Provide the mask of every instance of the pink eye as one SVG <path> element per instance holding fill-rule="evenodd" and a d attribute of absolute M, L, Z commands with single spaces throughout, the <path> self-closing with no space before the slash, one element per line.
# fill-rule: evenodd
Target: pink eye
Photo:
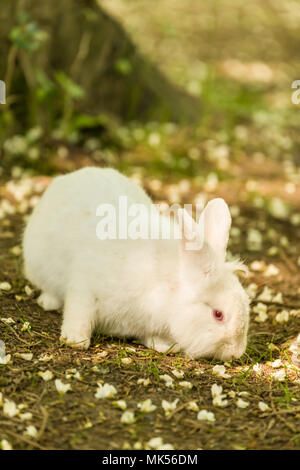
<path fill-rule="evenodd" d="M 224 317 L 223 312 L 219 311 L 214 309 L 213 311 L 213 315 L 216 320 L 220 322 L 223 321 Z"/>

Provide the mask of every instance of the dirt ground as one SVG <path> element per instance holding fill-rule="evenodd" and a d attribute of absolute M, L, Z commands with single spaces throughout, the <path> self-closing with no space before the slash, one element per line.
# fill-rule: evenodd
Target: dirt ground
<path fill-rule="evenodd" d="M 224 197 L 230 206 L 233 222 L 229 244 L 230 254 L 240 256 L 249 268 L 249 274 L 240 276 L 252 297 L 248 349 L 241 359 L 224 364 L 213 360 L 191 360 L 182 354 L 159 354 L 132 341 L 95 334 L 89 351 L 73 350 L 58 343 L 62 312 L 45 313 L 36 303 L 38 293 L 24 278 L 22 271 L 21 237 L 26 218 L 51 179 L 47 171 L 23 172 L 17 159 L 10 173 L 5 169 L 2 175 L 0 191 L 0 338 L 5 344 L 7 357 L 0 366 L 0 447 L 10 446 L 14 449 L 235 449 L 300 449 L 300 370 L 296 354 L 289 349 L 300 332 L 300 232 L 299 107 L 291 104 L 291 81 L 297 78 L 298 33 L 293 21 L 299 11 L 297 2 L 288 2 L 290 7 L 273 16 L 259 6 L 260 2 L 199 2 L 199 9 L 194 1 L 173 1 L 174 9 L 169 9 L 170 2 L 162 0 L 154 10 L 146 0 L 119 1 L 105 3 L 122 21 L 144 53 L 148 54 L 171 78 L 202 98 L 204 106 L 202 119 L 197 129 L 178 129 L 170 124 L 160 127 L 152 123 L 119 129 L 119 138 L 124 144 L 121 151 L 75 149 L 62 142 L 51 157 L 51 173 L 63 173 L 87 165 L 112 165 L 141 182 L 156 202 L 194 203 L 217 196 Z M 99 383 L 113 385 L 117 391 L 112 398 L 95 398 Z M 227 406 L 219 406 L 213 400 L 211 387 L 215 384 L 222 386 Z M 125 407 L 134 413 L 133 422 L 123 423 Z M 56 379 L 71 387 L 64 393 L 58 391 Z M 202 410 L 209 412 L 211 421 L 198 419 Z M 144 404 L 144 413 L 138 405 L 150 398 L 153 402 Z M 215 365 L 225 366 L 225 372 Z"/>
<path fill-rule="evenodd" d="M 300 371 L 291 360 L 291 353 L 288 348 L 300 330 L 299 271 L 297 264 L 299 249 L 299 229 L 281 221 L 277 221 L 263 210 L 258 210 L 236 199 L 236 194 L 242 195 L 245 184 L 241 176 L 238 189 L 233 183 L 224 183 L 218 194 L 229 200 L 232 206 L 240 206 L 240 214 L 234 217 L 234 227 L 242 229 L 238 242 L 231 236 L 230 248 L 233 253 L 240 254 L 250 267 L 250 274 L 243 280 L 246 286 L 254 282 L 257 286 L 257 294 L 251 306 L 259 304 L 257 298 L 265 286 L 283 294 L 283 303 L 268 301 L 268 319 L 261 323 L 255 321 L 256 314 L 252 310 L 248 349 L 242 359 L 225 365 L 228 378 L 217 377 L 213 372 L 216 361 L 201 360 L 193 361 L 181 354 L 167 356 L 145 348 L 132 341 L 125 341 L 115 338 L 94 337 L 91 348 L 84 352 L 61 346 L 58 339 L 61 320 L 60 312 L 46 313 L 40 309 L 35 300 L 37 293 L 24 288 L 29 285 L 23 277 L 21 257 L 15 247 L 19 246 L 24 222 L 21 215 L 11 215 L 2 221 L 0 234 L 1 258 L 0 280 L 11 283 L 11 291 L 1 291 L 0 304 L 1 312 L 0 331 L 11 359 L 7 365 L 1 365 L 0 385 L 3 397 L 25 407 L 13 417 L 0 416 L 1 439 L 7 439 L 16 449 L 92 449 L 149 448 L 149 441 L 155 436 L 177 449 L 295 449 L 300 447 L 300 416 L 299 387 Z M 266 240 L 260 254 L 247 250 L 246 229 L 257 227 L 274 227 L 277 239 L 286 236 L 289 241 L 288 248 L 281 248 L 274 257 L 266 254 L 273 242 Z M 215 383 L 222 386 L 229 403 L 225 408 L 213 406 L 210 386 Z M 116 386 L 117 393 L 114 399 L 95 399 L 98 381 Z M 120 420 L 123 412 L 113 404 L 114 400 L 126 400 L 127 409 L 135 412 L 136 422 L 123 425 Z M 254 260 L 278 267 L 278 274 L 266 278 L 266 267 L 260 272 L 253 269 Z M 215 422 L 197 421 L 197 412 L 203 409 L 214 412 Z M 148 413 L 141 413 L 136 405 L 150 398 L 157 409 Z M 56 389 L 54 378 L 71 385 L 71 390 L 61 396 Z M 161 404 L 162 400 L 172 402 L 178 398 L 177 407 L 166 416 Z M 285 324 L 275 321 L 276 314 L 283 310 L 294 311 Z M 25 433 L 28 425 L 34 425 L 38 434 L 34 438 Z M 173 380 L 173 387 L 167 387 L 160 375 L 168 374 Z M 51 380 L 45 381 L 38 374 L 47 370 L 54 374 Z M 279 382 L 274 375 L 278 370 L 285 371 L 285 378 Z M 237 407 L 239 397 L 249 404 L 245 409 Z M 21 415 L 29 411 L 33 416 L 27 421 L 22 421 Z M 34 179 L 35 184 L 48 184 L 48 179 Z M 32 352 L 32 360 L 26 360 L 19 355 Z M 259 401 L 269 406 L 266 411 L 259 410 Z M 149 379 L 149 385 L 138 384 L 138 379 Z M 183 381 L 189 382 L 193 388 L 186 388 L 179 384 Z M 196 402 L 194 410 L 190 410 L 190 402 Z M 7 318 L 13 319 L 14 323 L 6 324 Z M 22 332 L 27 321 L 30 327 Z"/>

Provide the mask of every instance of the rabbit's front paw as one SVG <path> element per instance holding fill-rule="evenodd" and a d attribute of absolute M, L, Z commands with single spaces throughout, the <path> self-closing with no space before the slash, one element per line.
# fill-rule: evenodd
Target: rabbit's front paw
<path fill-rule="evenodd" d="M 90 344 L 90 338 L 87 338 L 75 332 L 70 332 L 62 331 L 61 333 L 60 340 L 61 342 L 66 344 L 70 346 L 71 347 L 81 349 L 88 349 Z"/>
<path fill-rule="evenodd" d="M 37 301 L 38 305 L 46 311 L 56 310 L 60 308 L 61 308 L 62 304 L 57 298 L 45 292 L 38 297 Z"/>

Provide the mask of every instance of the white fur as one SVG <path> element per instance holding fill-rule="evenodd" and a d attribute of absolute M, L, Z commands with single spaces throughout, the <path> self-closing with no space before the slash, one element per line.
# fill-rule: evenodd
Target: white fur
<path fill-rule="evenodd" d="M 126 195 L 131 203 L 144 203 L 149 210 L 153 204 L 141 187 L 113 169 L 86 168 L 55 179 L 46 191 L 30 218 L 24 234 L 23 245 L 26 277 L 43 292 L 37 302 L 46 310 L 64 308 L 61 339 L 72 346 L 88 349 L 92 332 L 97 325 L 103 333 L 125 337 L 136 337 L 147 346 L 162 351 L 182 349 L 192 357 L 214 357 L 226 360 L 243 355 L 247 340 L 249 299 L 234 273 L 235 264 L 225 262 L 226 249 L 231 221 L 228 207 L 222 199 L 215 199 L 208 204 L 202 213 L 198 224 L 183 210 L 178 210 L 197 232 L 198 251 L 185 250 L 184 240 L 99 240 L 96 236 L 96 226 L 99 220 L 96 216 L 96 207 L 102 203 L 109 203 L 117 207 L 119 195 Z M 225 317 L 224 322 L 217 322 L 212 314 L 212 309 L 223 310 Z"/>

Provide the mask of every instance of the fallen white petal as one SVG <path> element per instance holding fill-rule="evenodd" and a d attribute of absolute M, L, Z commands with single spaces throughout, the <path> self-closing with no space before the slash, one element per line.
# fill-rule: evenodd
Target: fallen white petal
<path fill-rule="evenodd" d="M 224 365 L 215 365 L 212 370 L 213 374 L 214 374 L 220 377 L 224 378 L 228 378 L 231 376 L 228 374 L 226 374 L 226 369 Z"/>
<path fill-rule="evenodd" d="M 258 404 L 259 409 L 263 412 L 268 411 L 266 410 L 270 410 L 270 407 L 265 403 L 261 401 Z"/>
<path fill-rule="evenodd" d="M 19 414 L 19 410 L 17 406 L 14 401 L 7 399 L 4 400 L 3 411 L 4 415 L 9 417 L 13 417 Z"/>
<path fill-rule="evenodd" d="M 154 411 L 157 407 L 158 406 L 153 405 L 151 399 L 146 399 L 146 400 L 142 402 L 137 405 L 141 412 L 144 413 L 149 413 Z"/>
<path fill-rule="evenodd" d="M 165 375 L 159 375 L 160 379 L 164 381 L 167 387 L 173 387 L 173 379 L 167 374 L 163 374 Z"/>
<path fill-rule="evenodd" d="M 265 271 L 264 274 L 265 277 L 277 276 L 278 275 L 280 271 L 279 270 L 275 265 L 271 264 L 270 264 Z"/>
<path fill-rule="evenodd" d="M 30 322 L 26 321 L 23 323 L 22 329 L 21 327 L 21 331 L 27 331 L 31 329 L 31 327 Z"/>
<path fill-rule="evenodd" d="M 22 421 L 31 420 L 32 418 L 32 413 L 28 412 L 26 413 L 20 414 L 19 417 Z"/>
<path fill-rule="evenodd" d="M 163 445 L 163 441 L 161 437 L 156 437 L 149 440 L 148 444 L 151 448 L 156 450 Z"/>
<path fill-rule="evenodd" d="M 43 372 L 42 371 L 38 372 L 38 375 L 45 381 L 49 381 L 53 378 L 54 374 L 49 370 L 47 370 Z"/>
<path fill-rule="evenodd" d="M 121 362 L 124 364 L 130 364 L 132 363 L 132 359 L 128 357 L 125 357 L 121 359 Z"/>
<path fill-rule="evenodd" d="M 126 424 L 131 424 L 135 422 L 135 419 L 134 412 L 130 411 L 126 411 L 122 414 L 121 419 L 121 423 Z"/>
<path fill-rule="evenodd" d="M 215 422 L 215 417 L 213 412 L 209 412 L 206 410 L 202 410 L 198 412 L 197 418 L 198 420 L 203 421 Z"/>
<path fill-rule="evenodd" d="M 139 385 L 140 384 L 144 386 L 148 386 L 151 382 L 149 378 L 145 379 L 143 378 L 141 378 L 137 380 L 137 384 Z"/>
<path fill-rule="evenodd" d="M 285 310 L 283 310 L 283 311 L 277 314 L 275 318 L 276 322 L 281 324 L 283 323 L 287 323 L 289 319 L 289 312 Z"/>
<path fill-rule="evenodd" d="M 273 378 L 277 381 L 284 381 L 286 376 L 285 370 L 283 369 L 280 370 L 273 373 Z"/>
<path fill-rule="evenodd" d="M 13 447 L 12 446 L 7 440 L 3 439 L 0 444 L 1 444 L 1 449 L 4 450 L 13 450 Z"/>
<path fill-rule="evenodd" d="M 191 401 L 187 403 L 186 409 L 187 409 L 191 411 L 197 412 L 199 411 L 199 407 L 195 401 Z"/>
<path fill-rule="evenodd" d="M 161 403 L 163 409 L 164 409 L 166 416 L 169 414 L 170 414 L 170 412 L 175 410 L 179 400 L 178 398 L 173 401 L 174 402 L 170 402 L 168 401 L 163 399 Z"/>
<path fill-rule="evenodd" d="M 25 434 L 31 437 L 36 438 L 38 434 L 38 432 L 35 426 L 31 425 L 28 425 L 26 429 Z"/>
<path fill-rule="evenodd" d="M 278 368 L 282 366 L 283 365 L 281 359 L 276 359 L 275 361 L 270 363 L 271 367 L 276 368 Z"/>
<path fill-rule="evenodd" d="M 7 282 L 1 282 L 0 285 L 0 290 L 6 291 L 10 291 L 12 288 L 11 284 Z"/>
<path fill-rule="evenodd" d="M 191 389 L 193 388 L 193 384 L 191 382 L 185 381 L 181 381 L 180 383 L 179 381 L 179 386 L 187 389 Z"/>
<path fill-rule="evenodd" d="M 237 407 L 242 408 L 247 408 L 249 406 L 249 402 L 242 400 L 244 399 L 239 398 L 236 403 Z"/>
<path fill-rule="evenodd" d="M 112 402 L 113 406 L 122 410 L 125 410 L 127 407 L 126 401 L 124 400 L 117 400 L 119 401 L 114 401 Z"/>
<path fill-rule="evenodd" d="M 222 390 L 223 390 L 222 386 L 218 386 L 216 383 L 211 386 L 211 393 L 213 398 L 217 396 L 222 394 Z"/>
<path fill-rule="evenodd" d="M 27 285 L 26 285 L 24 289 L 24 290 L 26 294 L 26 295 L 31 296 L 33 292 L 33 288 L 32 290 L 31 287 Z"/>
<path fill-rule="evenodd" d="M 7 324 L 14 324 L 16 323 L 11 317 L 7 318 L 2 317 L 1 320 L 3 322 Z"/>
<path fill-rule="evenodd" d="M 266 286 L 265 286 L 262 292 L 258 297 L 257 299 L 263 302 L 271 302 L 273 297 L 272 291 L 273 290 Z"/>
<path fill-rule="evenodd" d="M 260 312 L 255 318 L 254 320 L 259 323 L 261 323 L 265 322 L 268 318 L 268 314 L 264 312 Z"/>
<path fill-rule="evenodd" d="M 69 384 L 64 384 L 60 379 L 56 379 L 55 381 L 55 385 L 57 390 L 59 394 L 64 394 L 70 390 L 71 390 L 71 385 Z"/>
<path fill-rule="evenodd" d="M 172 372 L 176 378 L 180 379 L 184 377 L 184 373 L 183 371 L 179 371 L 176 369 L 172 369 Z"/>
<path fill-rule="evenodd" d="M 0 357 L 0 364 L 5 365 L 9 364 L 11 360 L 11 355 L 9 354 L 3 357 Z"/>
<path fill-rule="evenodd" d="M 103 385 L 102 384 L 98 384 L 98 388 L 95 395 L 96 399 L 111 398 L 118 393 L 115 387 L 114 386 L 107 383 Z"/>
<path fill-rule="evenodd" d="M 33 357 L 33 354 L 31 353 L 15 353 L 15 356 L 19 358 L 21 358 L 27 361 L 31 361 Z"/>
<path fill-rule="evenodd" d="M 224 400 L 224 399 L 226 395 L 218 395 L 213 398 L 213 405 L 217 407 L 226 407 L 228 404 L 228 400 Z"/>

